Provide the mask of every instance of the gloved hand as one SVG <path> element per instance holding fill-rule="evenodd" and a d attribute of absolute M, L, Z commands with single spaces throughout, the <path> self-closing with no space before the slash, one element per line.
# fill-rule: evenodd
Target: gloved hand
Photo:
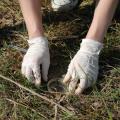
<path fill-rule="evenodd" d="M 103 44 L 94 40 L 88 39 L 83 39 L 81 44 L 81 48 L 80 49 L 71 61 L 69 65 L 67 73 L 63 81 L 63 83 L 68 83 L 69 85 L 69 89 L 68 87 L 70 94 L 71 92 L 76 94 L 77 95 L 78 95 L 83 92 L 83 90 L 95 84 L 95 83 L 97 79 L 99 66 L 98 67 L 99 54 L 102 48 L 103 48 Z M 79 81 L 80 79 L 80 83 Z"/>
<path fill-rule="evenodd" d="M 24 74 L 26 78 L 32 82 L 37 86 L 39 86 L 41 83 L 41 74 L 42 72 L 42 76 L 45 81 L 47 81 L 48 77 L 47 78 L 48 72 L 48 71 L 50 63 L 50 58 L 48 44 L 48 40 L 44 37 L 38 37 L 30 40 L 28 40 L 29 48 L 26 54 L 23 59 L 22 65 L 22 69 L 21 69 L 23 76 Z M 42 65 L 42 71 L 40 71 L 40 65 Z"/>

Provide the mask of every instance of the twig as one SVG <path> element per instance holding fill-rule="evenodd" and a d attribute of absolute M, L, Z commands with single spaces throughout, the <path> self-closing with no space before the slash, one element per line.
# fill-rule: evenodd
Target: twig
<path fill-rule="evenodd" d="M 54 120 L 58 120 L 57 119 L 58 108 L 56 104 L 54 108 L 55 108 L 55 115 Z"/>
<path fill-rule="evenodd" d="M 44 115 L 34 109 L 22 104 L 10 99 L 6 98 L 5 97 L 6 100 L 12 103 L 26 108 L 38 114 L 44 118 L 47 119 Z"/>
<path fill-rule="evenodd" d="M 20 84 L 16 82 L 11 79 L 4 76 L 0 74 L 0 78 L 4 79 L 5 80 L 14 84 L 20 88 L 21 88 L 27 91 L 36 96 L 49 102 L 55 105 L 56 105 L 62 110 L 66 112 L 71 115 L 73 115 L 73 113 L 64 107 L 50 99 L 37 93 L 32 90 L 31 90 L 28 88 L 27 88 Z"/>

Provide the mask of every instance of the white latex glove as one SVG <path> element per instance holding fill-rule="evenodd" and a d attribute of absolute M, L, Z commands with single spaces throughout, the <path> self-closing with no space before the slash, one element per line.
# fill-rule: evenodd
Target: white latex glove
<path fill-rule="evenodd" d="M 81 44 L 81 48 L 80 49 L 71 61 L 69 65 L 67 73 L 63 81 L 64 83 L 68 83 L 69 85 L 69 92 L 76 93 L 74 94 L 78 95 L 83 92 L 83 90 L 95 84 L 95 83 L 97 79 L 99 66 L 98 67 L 99 54 L 102 48 L 103 48 L 103 44 L 94 40 L 88 39 L 83 39 Z M 80 83 L 79 81 L 80 79 Z"/>
<path fill-rule="evenodd" d="M 22 65 L 22 69 L 21 69 L 23 76 L 24 74 L 26 78 L 32 82 L 35 83 L 36 86 L 39 86 L 41 83 L 41 74 L 42 72 L 42 76 L 45 81 L 47 81 L 48 77 L 47 78 L 48 72 L 48 71 L 50 63 L 50 58 L 48 44 L 48 40 L 44 37 L 38 37 L 30 40 L 28 40 L 29 48 L 26 54 L 23 59 Z M 40 65 L 42 65 L 42 71 L 40 71 Z"/>

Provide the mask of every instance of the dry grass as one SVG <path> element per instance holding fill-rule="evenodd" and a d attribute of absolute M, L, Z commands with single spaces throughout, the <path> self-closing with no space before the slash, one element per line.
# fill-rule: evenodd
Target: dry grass
<path fill-rule="evenodd" d="M 62 110 L 56 105 L 52 104 L 17 86 L 9 82 L 4 79 L 0 78 L 0 120 L 42 120 L 51 119 L 70 120 L 119 120 L 120 118 L 120 62 L 120 21 L 119 8 L 105 38 L 105 46 L 100 57 L 100 72 L 98 82 L 96 86 L 92 90 L 88 90 L 82 95 L 78 97 L 74 96 L 65 96 L 63 95 L 58 98 L 53 94 L 48 92 L 47 89 L 46 84 L 44 84 L 39 88 L 35 88 L 35 86 L 29 83 L 26 79 L 21 76 L 20 70 L 23 53 L 9 47 L 10 44 L 13 44 L 23 48 L 27 48 L 27 44 L 26 41 L 28 37 L 23 19 L 20 10 L 18 3 L 14 0 L 2 0 L 0 3 L 0 48 L 0 74 L 10 78 L 15 81 L 28 88 L 50 99 L 59 104 L 73 113 L 75 114 L 72 116 L 66 112 Z M 93 13 L 94 7 L 90 0 L 85 0 L 81 5 L 79 9 L 68 13 L 61 14 L 52 12 L 48 2 L 46 0 L 46 5 L 43 1 L 43 19 L 45 31 L 46 36 L 48 36 L 50 45 L 51 59 L 51 65 L 49 75 L 49 79 L 59 77 L 66 72 L 70 60 L 79 48 L 80 41 L 85 35 L 87 31 L 91 21 Z"/>

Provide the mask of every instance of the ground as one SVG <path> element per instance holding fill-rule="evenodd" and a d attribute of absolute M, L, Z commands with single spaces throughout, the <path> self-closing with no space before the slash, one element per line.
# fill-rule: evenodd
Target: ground
<path fill-rule="evenodd" d="M 24 21 L 18 4 L 16 0 L 2 0 L 0 3 L 0 120 L 48 120 L 46 119 L 55 120 L 120 120 L 120 13 L 119 15 L 120 10 L 118 7 L 114 18 L 105 37 L 104 44 L 104 48 L 101 53 L 100 58 L 100 73 L 98 78 L 97 85 L 92 88 L 87 90 L 79 96 L 68 96 L 64 94 L 58 95 L 48 92 L 47 89 L 46 84 L 44 84 L 39 88 L 37 88 L 26 80 L 21 74 L 21 64 L 24 53 L 20 52 L 20 51 L 10 47 L 10 45 L 16 45 L 22 48 L 28 48 L 26 40 L 28 39 Z M 45 31 L 45 33 L 49 40 L 50 51 L 51 55 L 51 66 L 49 72 L 49 79 L 54 79 L 61 76 L 66 73 L 68 64 L 79 48 L 81 40 L 86 34 L 91 22 L 94 9 L 94 3 L 90 0 L 84 0 L 79 7 L 79 8 L 68 13 L 53 13 L 48 0 L 45 0 L 45 2 L 43 1 L 42 9 L 43 13 L 43 20 Z M 7 78 L 13 79 L 11 81 Z M 21 84 L 19 85 L 15 83 Z"/>

